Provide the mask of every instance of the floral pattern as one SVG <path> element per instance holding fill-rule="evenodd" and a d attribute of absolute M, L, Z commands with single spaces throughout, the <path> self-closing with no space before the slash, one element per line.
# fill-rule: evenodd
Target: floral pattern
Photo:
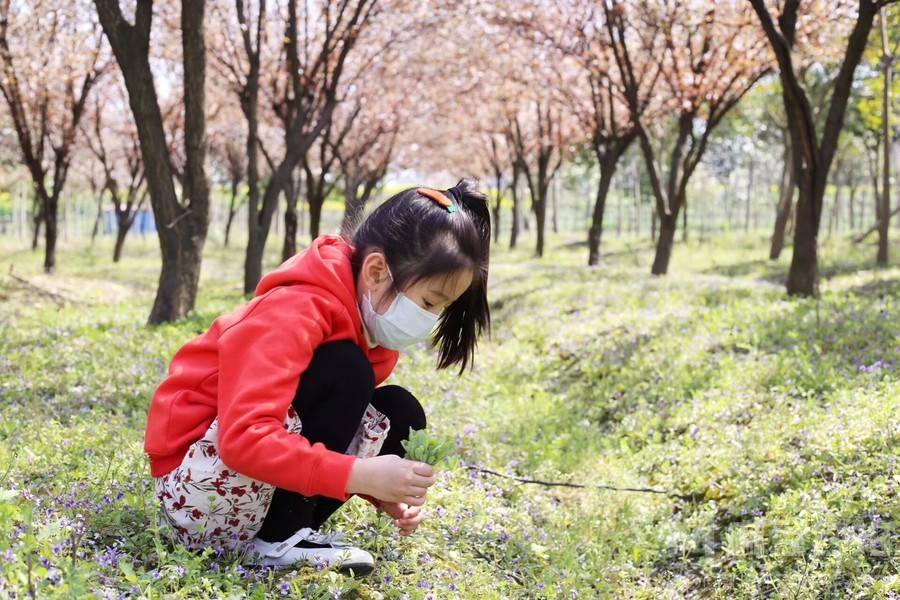
<path fill-rule="evenodd" d="M 181 464 L 169 473 L 155 479 L 155 491 L 160 504 L 158 519 L 161 528 L 168 531 L 182 544 L 189 549 L 198 549 L 211 545 L 235 548 L 253 538 L 260 529 L 275 490 L 275 486 L 249 477 L 227 467 L 220 459 L 217 444 L 218 419 L 215 418 L 203 437 L 190 446 Z M 389 418 L 369 404 L 361 420 L 356 433 L 345 453 L 365 458 L 378 455 L 390 427 Z M 294 408 L 289 407 L 283 427 L 290 432 L 300 434 L 302 423 Z"/>

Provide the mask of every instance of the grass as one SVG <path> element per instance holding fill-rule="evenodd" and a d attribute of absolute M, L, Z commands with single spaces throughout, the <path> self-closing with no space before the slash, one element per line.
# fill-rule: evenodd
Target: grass
<path fill-rule="evenodd" d="M 145 328 L 158 268 L 155 240 L 128 240 L 122 264 L 112 265 L 107 245 L 62 247 L 55 276 L 40 274 L 41 255 L 0 240 L 0 266 L 69 299 L 60 303 L 6 276 L 0 279 L 0 474 L 0 597 L 264 597 L 286 595 L 313 598 L 848 598 L 900 597 L 900 384 L 900 266 L 872 269 L 873 250 L 834 240 L 821 253 L 825 279 L 821 299 L 787 299 L 780 284 L 790 256 L 768 263 L 762 237 L 734 237 L 677 245 L 669 277 L 648 276 L 652 247 L 644 240 L 610 240 L 600 268 L 585 268 L 586 249 L 573 236 L 551 236 L 546 257 L 533 259 L 529 238 L 515 251 L 494 249 L 489 283 L 494 331 L 478 347 L 474 371 L 458 378 L 455 370 L 435 371 L 434 357 L 422 346 L 403 356 L 389 382 L 404 385 L 423 401 L 431 430 L 455 440 L 464 467 L 443 470 L 425 505 L 430 517 L 407 539 L 360 498 L 350 500 L 325 527 L 338 528 L 376 557 L 377 570 L 361 580 L 309 567 L 279 572 L 244 570 L 231 555 L 192 554 L 173 545 L 155 526 L 155 500 L 142 447 L 147 405 L 175 350 L 241 301 L 241 250 L 208 245 L 197 311 L 181 323 Z M 524 484 L 465 468 L 466 464 L 525 478 L 624 487 L 651 487 L 683 496 Z M 265 268 L 275 266 L 274 248 Z"/>

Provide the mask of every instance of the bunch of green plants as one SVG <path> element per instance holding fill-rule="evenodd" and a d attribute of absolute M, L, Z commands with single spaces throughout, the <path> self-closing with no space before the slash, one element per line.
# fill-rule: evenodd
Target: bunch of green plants
<path fill-rule="evenodd" d="M 435 466 L 449 458 L 453 454 L 454 446 L 450 440 L 437 438 L 430 435 L 425 428 L 418 430 L 410 429 L 409 440 L 401 440 L 401 444 L 405 450 L 407 459 L 424 462 L 430 465 Z"/>

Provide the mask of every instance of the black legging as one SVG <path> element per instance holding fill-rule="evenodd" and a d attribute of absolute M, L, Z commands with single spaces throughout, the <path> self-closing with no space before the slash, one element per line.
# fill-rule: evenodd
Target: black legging
<path fill-rule="evenodd" d="M 419 401 L 406 389 L 397 385 L 384 385 L 376 388 L 373 368 L 360 347 L 350 340 L 341 340 L 322 344 L 316 349 L 307 369 L 302 374 L 293 404 L 302 424 L 301 434 L 312 443 L 321 442 L 329 449 L 340 452 L 346 452 L 369 403 L 390 419 L 390 427 L 379 455 L 392 454 L 406 456 L 400 441 L 408 438 L 410 429 L 423 429 L 426 424 L 425 413 Z M 310 497 L 276 487 L 271 504 L 258 535 L 262 540 L 270 542 L 282 541 L 302 527 L 319 528 L 344 502 L 320 495 Z"/>

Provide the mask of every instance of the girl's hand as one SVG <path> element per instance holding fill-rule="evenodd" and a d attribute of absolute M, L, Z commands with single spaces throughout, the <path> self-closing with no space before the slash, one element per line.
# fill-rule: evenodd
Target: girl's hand
<path fill-rule="evenodd" d="M 425 513 L 421 506 L 409 506 L 405 503 L 382 502 L 381 509 L 394 519 L 394 523 L 400 530 L 400 536 L 406 536 L 411 535 L 425 518 Z"/>
<path fill-rule="evenodd" d="M 411 506 L 419 506 L 424 505 L 427 488 L 434 484 L 436 477 L 433 467 L 427 463 L 405 459 L 397 455 L 389 454 L 366 458 L 360 458 L 354 462 L 346 490 L 347 494 L 368 494 L 383 502 L 405 503 Z"/>

